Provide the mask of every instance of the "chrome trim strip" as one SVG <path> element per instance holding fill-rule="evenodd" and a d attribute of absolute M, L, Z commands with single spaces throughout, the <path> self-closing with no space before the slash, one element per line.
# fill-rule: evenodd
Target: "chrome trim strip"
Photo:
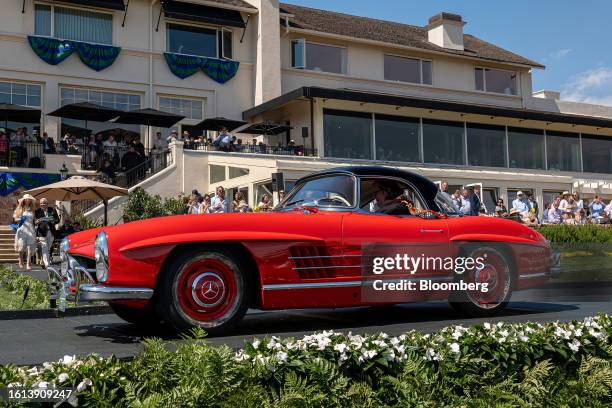
<path fill-rule="evenodd" d="M 322 269 L 343 268 L 360 268 L 366 266 L 364 265 L 341 265 L 337 266 L 323 266 L 305 267 L 301 267 L 291 268 L 294 270 L 309 270 Z"/>
<path fill-rule="evenodd" d="M 519 275 L 519 279 L 532 279 L 537 278 L 544 277 L 548 276 L 548 274 L 543 272 L 544 273 L 527 274 L 523 274 Z"/>
<path fill-rule="evenodd" d="M 79 301 L 103 301 L 126 300 L 147 300 L 151 298 L 154 292 L 153 289 L 147 288 L 115 287 L 111 287 L 102 285 L 90 284 L 82 284 L 79 289 Z"/>
<path fill-rule="evenodd" d="M 358 281 L 327 282 L 298 283 L 284 284 L 269 284 L 263 286 L 263 290 L 281 290 L 304 289 L 311 289 L 330 288 L 345 287 L 368 286 L 372 285 L 375 280 L 367 281 L 358 280 Z M 426 277 L 385 280 L 383 281 L 390 283 L 398 283 L 404 281 L 414 281 L 429 280 L 439 282 L 454 281 L 454 276 L 446 276 L 444 277 L 438 277 L 426 278 Z"/>

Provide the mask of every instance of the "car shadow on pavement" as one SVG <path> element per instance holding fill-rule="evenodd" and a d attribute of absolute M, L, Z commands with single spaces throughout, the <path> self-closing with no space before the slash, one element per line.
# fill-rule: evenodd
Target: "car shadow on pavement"
<path fill-rule="evenodd" d="M 441 321 L 446 325 L 457 324 L 468 325 L 487 320 L 510 320 L 517 316 L 534 316 L 534 320 L 538 315 L 580 309 L 576 305 L 530 302 L 513 302 L 502 312 L 492 318 L 469 318 L 455 311 L 445 302 L 431 302 L 401 305 L 331 309 L 285 310 L 275 311 L 249 311 L 242 322 L 227 336 L 211 337 L 211 343 L 221 343 L 230 338 L 228 345 L 241 343 L 244 337 L 272 335 L 292 335 L 297 336 L 307 332 L 327 330 L 362 332 L 373 332 L 386 331 L 390 329 L 407 331 L 413 329 L 431 330 L 439 327 Z M 145 338 L 155 337 L 171 341 L 183 338 L 162 325 L 155 327 L 144 327 L 126 323 L 114 323 L 75 326 L 78 336 L 105 338 L 111 343 L 126 344 L 138 343 Z"/>

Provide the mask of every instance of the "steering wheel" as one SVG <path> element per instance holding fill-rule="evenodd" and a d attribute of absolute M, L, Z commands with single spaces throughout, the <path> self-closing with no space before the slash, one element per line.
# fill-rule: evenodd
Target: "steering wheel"
<path fill-rule="evenodd" d="M 330 203 L 327 205 L 331 205 L 339 203 L 343 205 L 344 206 L 351 207 L 351 204 L 344 198 L 340 196 L 336 196 L 332 198 L 328 197 L 327 197 L 316 200 L 318 204 L 325 203 Z"/>

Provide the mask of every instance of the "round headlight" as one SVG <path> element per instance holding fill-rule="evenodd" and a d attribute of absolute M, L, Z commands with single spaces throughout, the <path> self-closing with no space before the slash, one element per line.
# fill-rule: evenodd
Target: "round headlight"
<path fill-rule="evenodd" d="M 99 282 L 106 282 L 108 279 L 109 264 L 108 259 L 108 243 L 106 234 L 104 232 L 100 232 L 97 236 L 94 246 L 94 250 L 96 266 L 96 277 Z"/>

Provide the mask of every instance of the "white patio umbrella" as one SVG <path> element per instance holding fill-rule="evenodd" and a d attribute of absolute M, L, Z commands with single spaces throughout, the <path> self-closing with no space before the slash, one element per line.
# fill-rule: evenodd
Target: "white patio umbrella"
<path fill-rule="evenodd" d="M 90 200 L 101 199 L 104 205 L 104 225 L 107 225 L 107 208 L 109 199 L 118 196 L 124 196 L 129 194 L 127 189 L 95 181 L 81 176 L 72 176 L 66 180 L 29 190 L 25 192 L 38 199 L 43 198 L 57 201 Z"/>

